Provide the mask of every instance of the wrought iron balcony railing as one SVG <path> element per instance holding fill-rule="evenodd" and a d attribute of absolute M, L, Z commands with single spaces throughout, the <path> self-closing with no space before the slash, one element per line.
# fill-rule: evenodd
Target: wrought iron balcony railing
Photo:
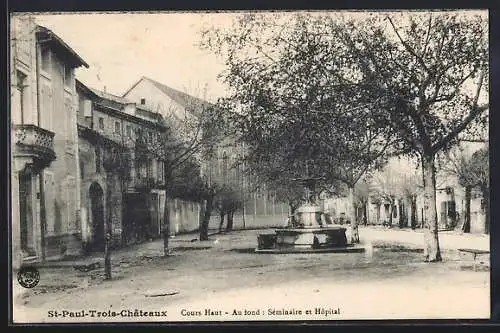
<path fill-rule="evenodd" d="M 32 124 L 14 124 L 14 138 L 15 142 L 14 153 L 17 154 L 21 154 L 32 155 L 33 158 L 45 162 L 52 162 L 56 157 L 54 150 L 54 133 L 48 130 L 44 129 Z"/>
<path fill-rule="evenodd" d="M 133 188 L 137 191 L 149 191 L 153 189 L 159 189 L 163 187 L 164 186 L 164 182 L 157 179 L 153 177 L 143 177 L 139 178 L 136 178 L 131 180 L 131 184 Z"/>

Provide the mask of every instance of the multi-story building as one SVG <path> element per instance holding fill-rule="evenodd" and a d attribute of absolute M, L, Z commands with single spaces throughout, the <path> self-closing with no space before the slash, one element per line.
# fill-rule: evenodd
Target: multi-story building
<path fill-rule="evenodd" d="M 236 145 L 232 138 L 227 137 L 218 146 L 212 159 L 208 160 L 202 159 L 202 171 L 208 178 L 225 184 L 229 184 L 240 190 L 243 206 L 235 216 L 235 224 L 248 226 L 281 225 L 286 219 L 288 212 L 288 206 L 276 200 L 272 191 L 262 186 L 260 190 L 256 190 L 251 186 L 252 182 L 244 172 L 241 166 L 235 167 L 239 155 L 243 153 L 243 147 Z M 190 114 L 194 117 L 200 117 L 203 109 L 209 106 L 208 102 L 175 89 L 147 77 L 143 77 L 124 93 L 123 97 L 145 106 L 161 114 L 167 119 L 183 119 Z"/>
<path fill-rule="evenodd" d="M 137 105 L 129 100 L 101 91 L 89 88 L 77 81 L 79 96 L 78 120 L 81 180 L 82 216 L 82 223 L 86 231 L 84 239 L 89 249 L 103 249 L 106 221 L 111 220 L 109 231 L 113 245 L 125 245 L 160 236 L 163 222 L 163 210 L 165 202 L 164 177 L 163 165 L 159 156 L 152 154 L 149 148 L 153 146 L 152 141 L 157 139 L 165 129 L 161 121 L 161 116 L 141 105 Z M 105 164 L 108 159 L 114 159 L 116 163 L 107 168 Z"/>
<path fill-rule="evenodd" d="M 79 251 L 79 239 L 81 235 L 79 215 L 79 191 L 73 190 L 79 188 L 76 120 L 75 115 L 75 86 L 74 69 L 81 66 L 89 67 L 85 61 L 61 39 L 50 30 L 36 24 L 30 16 L 12 16 L 10 61 L 12 142 L 11 167 L 12 219 L 11 229 L 13 268 L 19 267 L 23 262 L 39 261 Z"/>

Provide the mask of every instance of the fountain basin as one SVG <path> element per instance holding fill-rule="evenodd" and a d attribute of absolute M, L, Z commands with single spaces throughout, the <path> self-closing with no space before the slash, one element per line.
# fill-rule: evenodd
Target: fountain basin
<path fill-rule="evenodd" d="M 274 230 L 274 233 L 258 234 L 258 247 L 254 252 L 261 253 L 307 253 L 311 252 L 316 253 L 339 252 L 345 253 L 348 252 L 364 252 L 364 247 L 357 245 L 347 243 L 346 228 L 339 226 L 327 226 L 329 227 L 299 228 L 284 228 Z"/>
<path fill-rule="evenodd" d="M 287 228 L 274 230 L 277 236 L 276 243 L 278 247 L 302 247 L 311 248 L 334 247 L 344 246 L 347 245 L 347 239 L 345 234 L 346 228 L 335 226 L 319 228 Z"/>

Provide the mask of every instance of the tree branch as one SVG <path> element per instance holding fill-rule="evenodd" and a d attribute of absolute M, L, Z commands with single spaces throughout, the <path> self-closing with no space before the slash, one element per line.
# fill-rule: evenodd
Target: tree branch
<path fill-rule="evenodd" d="M 421 56 L 418 55 L 410 46 L 407 42 L 403 40 L 397 29 L 389 15 L 387 18 L 391 25 L 398 38 L 407 51 L 416 58 L 416 59 L 424 69 L 427 73 L 428 72 L 428 68 Z"/>
<path fill-rule="evenodd" d="M 471 110 L 467 117 L 460 123 L 441 140 L 432 146 L 432 151 L 435 153 L 442 149 L 446 145 L 458 136 L 458 134 L 464 130 L 477 116 L 489 108 L 489 104 L 478 106 L 478 102 L 481 89 L 483 84 L 484 76 L 484 67 L 481 71 L 478 83 L 476 88 L 476 92 L 471 108 Z"/>

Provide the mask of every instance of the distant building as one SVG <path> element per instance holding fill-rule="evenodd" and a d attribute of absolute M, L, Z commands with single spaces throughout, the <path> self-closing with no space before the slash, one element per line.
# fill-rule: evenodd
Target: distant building
<path fill-rule="evenodd" d="M 81 66 L 88 67 L 87 63 L 61 39 L 49 29 L 37 25 L 30 16 L 12 16 L 11 25 L 11 109 L 12 131 L 11 187 L 12 199 L 12 233 L 13 267 L 17 268 L 24 262 L 37 262 L 79 252 L 81 233 L 79 211 L 79 191 L 73 190 L 79 188 L 77 138 L 75 104 L 76 99 L 74 69 Z"/>
<path fill-rule="evenodd" d="M 263 187 L 257 191 L 251 187 L 252 181 L 243 173 L 243 166 L 236 164 L 238 157 L 243 151 L 243 147 L 235 145 L 231 138 L 228 138 L 217 146 L 214 158 L 208 161 L 203 161 L 202 171 L 209 180 L 227 184 L 232 184 L 241 189 L 241 195 L 244 199 L 244 207 L 235 218 L 235 224 L 248 226 L 258 224 L 281 225 L 288 214 L 288 205 L 276 201 L 273 191 Z M 200 116 L 203 108 L 209 106 L 209 102 L 172 88 L 150 78 L 143 77 L 124 93 L 123 97 L 145 106 L 152 110 L 160 113 L 167 119 L 182 119 L 187 115 Z"/>
<path fill-rule="evenodd" d="M 392 226 L 399 226 L 401 221 L 402 227 L 411 227 L 412 215 L 417 228 L 423 225 L 423 190 L 421 182 L 421 170 L 411 160 L 393 158 L 386 167 L 388 174 L 396 180 L 402 180 L 406 177 L 411 178 L 414 186 L 412 193 L 412 198 L 406 197 L 400 193 L 400 188 L 396 194 L 395 192 L 392 209 L 390 200 L 380 195 L 380 185 L 372 181 L 370 185 L 369 199 L 366 208 L 358 207 L 357 211 L 358 221 L 363 217 L 362 209 L 366 209 L 367 223 L 375 225 L 388 224 L 392 220 Z M 447 229 L 451 227 L 460 227 L 465 213 L 465 189 L 461 187 L 455 175 L 438 171 L 436 175 L 436 206 L 438 225 L 439 229 Z M 485 233 L 485 223 L 484 200 L 481 193 L 476 189 L 472 190 L 471 206 L 471 233 Z M 349 203 L 345 197 L 327 198 L 324 202 L 325 209 L 338 221 L 347 221 L 349 215 L 348 211 Z M 469 144 L 461 147 L 470 153 L 481 148 L 483 144 Z M 392 219 L 390 217 L 392 212 Z"/>
<path fill-rule="evenodd" d="M 124 98 L 86 87 L 83 83 L 77 82 L 79 97 L 78 122 L 81 177 L 82 223 L 85 229 L 84 240 L 89 249 L 103 250 L 106 218 L 111 215 L 111 232 L 112 244 L 116 246 L 132 244 L 161 236 L 163 220 L 163 209 L 165 202 L 165 179 L 162 161 L 148 150 L 148 144 L 157 139 L 165 129 L 161 122 L 161 116 Z M 117 166 L 106 170 L 105 161 L 114 150 Z M 107 193 L 112 196 L 107 198 Z"/>

